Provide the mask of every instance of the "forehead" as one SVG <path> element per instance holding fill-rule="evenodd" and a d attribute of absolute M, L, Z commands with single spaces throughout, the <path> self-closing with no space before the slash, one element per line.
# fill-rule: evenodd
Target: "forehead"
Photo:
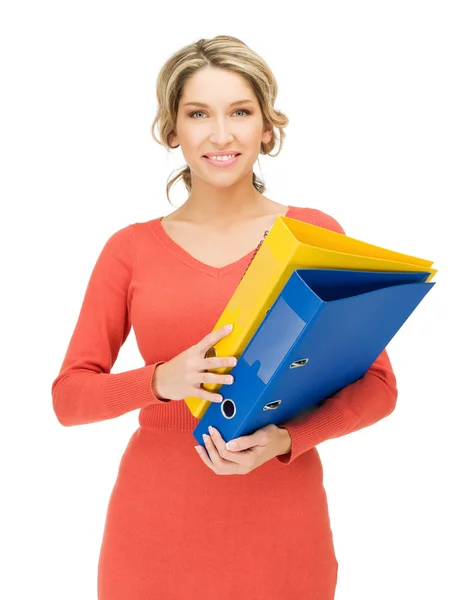
<path fill-rule="evenodd" d="M 204 103 L 210 106 L 219 105 L 228 105 L 232 102 L 240 100 L 248 99 L 256 103 L 256 98 L 248 82 L 240 75 L 224 69 L 210 67 L 201 69 L 186 81 L 181 98 L 181 106 L 186 102 L 199 102 Z"/>

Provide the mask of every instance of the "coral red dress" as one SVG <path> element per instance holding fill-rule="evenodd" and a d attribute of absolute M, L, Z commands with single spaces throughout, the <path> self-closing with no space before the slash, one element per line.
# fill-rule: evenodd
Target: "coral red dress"
<path fill-rule="evenodd" d="M 386 350 L 378 357 L 365 376 L 327 400 L 317 411 L 286 423 L 293 442 L 290 452 L 269 461 L 246 475 L 216 476 L 196 453 L 193 431 L 198 422 L 183 401 L 163 402 L 155 397 L 150 386 L 154 368 L 201 340 L 213 329 L 254 254 L 254 250 L 236 262 L 221 268 L 210 267 L 191 256 L 167 234 L 159 218 L 144 222 L 131 224 L 114 233 L 106 242 L 92 271 L 80 313 L 59 374 L 52 384 L 53 406 L 58 419 L 65 427 L 113 418 L 139 408 L 139 424 L 123 455 L 108 507 L 98 567 L 98 598 L 102 600 L 333 600 L 337 579 L 337 567 L 318 445 L 322 442 L 373 424 L 393 411 L 397 396 L 396 380 Z M 120 373 L 110 372 L 132 326 L 145 366 Z M 286 216 L 344 233 L 334 218 L 316 209 L 290 207 Z"/>

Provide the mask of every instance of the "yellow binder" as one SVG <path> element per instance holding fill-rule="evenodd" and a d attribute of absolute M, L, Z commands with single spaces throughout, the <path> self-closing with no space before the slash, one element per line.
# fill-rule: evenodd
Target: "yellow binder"
<path fill-rule="evenodd" d="M 278 217 L 262 244 L 215 326 L 213 332 L 229 323 L 233 323 L 233 329 L 229 336 L 220 340 L 210 352 L 208 356 L 235 356 L 239 358 L 267 313 L 281 292 L 294 270 L 302 268 L 347 269 L 394 272 L 430 272 L 426 281 L 430 281 L 438 270 L 432 269 L 433 262 L 382 248 L 312 224 L 286 217 Z M 185 401 L 193 415 L 198 418 L 202 417 L 211 402 L 190 396 Z M 203 384 L 204 389 L 215 392 L 220 388 L 221 384 Z M 223 367 L 211 371 L 220 374 L 230 372 L 233 368 Z"/>

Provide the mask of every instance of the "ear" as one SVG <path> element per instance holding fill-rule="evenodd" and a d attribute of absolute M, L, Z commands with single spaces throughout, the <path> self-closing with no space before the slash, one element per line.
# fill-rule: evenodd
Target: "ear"
<path fill-rule="evenodd" d="M 179 146 L 179 140 L 177 135 L 175 134 L 171 134 L 173 135 L 169 136 L 169 143 L 172 148 L 175 148 Z"/>
<path fill-rule="evenodd" d="M 273 128 L 271 124 L 272 123 L 266 122 L 264 126 L 262 137 L 262 143 L 267 144 L 271 141 L 273 133 Z"/>

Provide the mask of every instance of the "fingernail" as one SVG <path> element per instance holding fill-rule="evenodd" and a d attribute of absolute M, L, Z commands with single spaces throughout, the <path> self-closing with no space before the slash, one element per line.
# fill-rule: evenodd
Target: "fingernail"
<path fill-rule="evenodd" d="M 232 442 L 228 442 L 226 446 L 227 448 L 227 449 L 231 450 L 237 448 L 237 444 L 236 443 L 231 441 Z"/>
<path fill-rule="evenodd" d="M 210 426 L 208 427 L 210 434 L 213 434 L 214 430 L 212 426 Z"/>

